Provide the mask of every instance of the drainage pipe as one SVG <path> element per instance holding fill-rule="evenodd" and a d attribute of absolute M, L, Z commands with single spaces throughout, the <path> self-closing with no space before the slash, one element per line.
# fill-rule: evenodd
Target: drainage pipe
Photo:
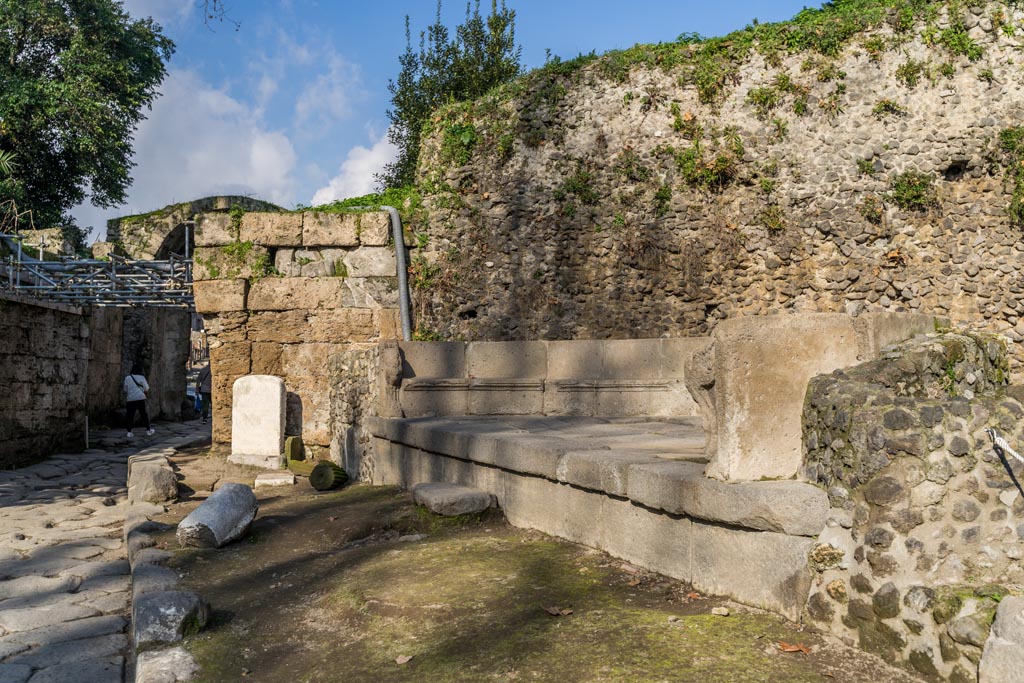
<path fill-rule="evenodd" d="M 360 210 L 369 211 L 381 209 L 388 211 L 395 246 L 399 299 L 399 308 L 403 340 L 412 341 L 412 329 L 410 296 L 408 286 L 408 270 L 404 236 L 399 212 L 395 207 L 384 205 L 378 206 L 362 206 L 348 207 L 354 210 Z"/>

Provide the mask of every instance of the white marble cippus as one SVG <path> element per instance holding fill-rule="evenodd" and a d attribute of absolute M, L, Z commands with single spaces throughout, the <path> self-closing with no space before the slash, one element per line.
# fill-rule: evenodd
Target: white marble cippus
<path fill-rule="evenodd" d="M 233 385 L 232 414 L 232 442 L 230 462 L 278 470 L 283 464 L 286 399 L 285 383 L 281 378 L 268 375 L 249 375 L 238 378 Z"/>

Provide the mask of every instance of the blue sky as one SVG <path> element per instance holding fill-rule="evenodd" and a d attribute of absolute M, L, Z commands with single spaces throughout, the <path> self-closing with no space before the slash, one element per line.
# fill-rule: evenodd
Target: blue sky
<path fill-rule="evenodd" d="M 126 205 L 107 211 L 84 205 L 73 211 L 80 225 L 97 227 L 92 239 L 101 239 L 106 218 L 148 211 L 173 203 L 215 194 L 247 194 L 291 207 L 364 194 L 374 189 L 373 175 L 394 153 L 386 141 L 387 81 L 397 75 L 398 57 L 405 47 L 404 18 L 408 13 L 415 35 L 434 20 L 435 0 L 226 0 L 229 16 L 240 24 L 204 25 L 197 0 L 123 0 L 132 16 L 153 16 L 177 44 L 160 97 L 136 133 L 133 182 Z M 506 0 L 516 12 L 517 37 L 527 69 L 543 65 L 547 49 L 564 59 L 594 50 L 599 53 L 636 44 L 670 41 L 685 31 L 717 36 L 746 25 L 756 18 L 763 22 L 787 19 L 812 2 L 793 0 L 707 2 L 686 0 Z M 450 28 L 463 21 L 466 9 L 465 0 L 444 0 L 442 17 Z M 482 12 L 489 12 L 490 0 L 483 0 Z"/>

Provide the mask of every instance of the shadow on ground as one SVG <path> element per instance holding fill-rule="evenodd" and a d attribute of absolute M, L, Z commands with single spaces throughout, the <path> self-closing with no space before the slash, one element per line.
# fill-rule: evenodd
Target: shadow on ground
<path fill-rule="evenodd" d="M 317 683 L 502 681 L 731 683 L 841 681 L 848 683 L 906 683 L 915 680 L 867 655 L 816 635 L 774 616 L 694 593 L 685 584 L 637 569 L 597 551 L 508 526 L 499 515 L 446 520 L 414 508 L 406 494 L 389 487 L 353 486 L 339 492 L 317 493 L 303 481 L 294 488 L 261 490 L 261 510 L 248 538 L 220 550 L 177 550 L 171 566 L 183 574 L 185 587 L 199 591 L 215 608 L 209 629 L 186 642 L 202 666 L 199 682 Z M 179 504 L 162 521 L 177 521 L 198 503 Z M 808 646 L 810 653 L 780 651 L 779 642 Z M 167 549 L 177 548 L 171 531 L 160 540 Z M 729 616 L 713 616 L 711 608 L 728 605 Z M 183 484 L 190 485 L 187 465 Z"/>

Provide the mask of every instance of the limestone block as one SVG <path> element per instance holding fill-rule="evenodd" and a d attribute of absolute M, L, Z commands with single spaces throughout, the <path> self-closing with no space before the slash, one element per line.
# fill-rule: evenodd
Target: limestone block
<path fill-rule="evenodd" d="M 697 590 L 720 595 L 728 595 L 743 603 L 762 607 L 781 614 L 796 622 L 807 600 L 811 581 L 806 559 L 815 539 L 768 532 L 753 532 L 694 522 L 692 541 L 692 583 Z"/>
<path fill-rule="evenodd" d="M 1007 596 L 1000 601 L 991 631 L 985 644 L 979 668 L 979 683 L 1003 683 L 1018 679 L 1024 668 L 1024 597 Z"/>
<path fill-rule="evenodd" d="M 290 277 L 286 278 L 264 278 L 253 284 L 248 295 L 248 308 L 252 311 L 285 311 L 295 309 L 326 309 L 352 307 L 356 306 L 356 299 L 346 278 L 313 278 Z"/>
<path fill-rule="evenodd" d="M 303 310 L 291 310 L 287 311 L 270 311 L 256 312 L 250 315 L 248 322 L 248 338 L 254 342 L 297 343 L 303 341 L 307 332 L 307 312 Z"/>
<path fill-rule="evenodd" d="M 179 523 L 176 534 L 181 546 L 210 547 L 220 547 L 243 536 L 247 532 L 258 512 L 258 502 L 251 488 L 244 484 L 230 482 L 223 485 L 214 492 Z"/>
<path fill-rule="evenodd" d="M 106 259 L 112 254 L 124 255 L 116 243 L 103 241 L 97 241 L 91 245 L 90 250 L 93 259 Z"/>
<path fill-rule="evenodd" d="M 374 311 L 377 328 L 379 332 L 379 338 L 383 340 L 395 340 L 402 339 L 400 313 L 396 308 L 382 308 Z"/>
<path fill-rule="evenodd" d="M 130 504 L 139 502 L 160 503 L 177 500 L 177 479 L 173 471 L 169 466 L 159 464 L 137 463 L 131 469 L 128 490 L 128 500 Z"/>
<path fill-rule="evenodd" d="M 146 593 L 133 602 L 132 612 L 133 640 L 137 649 L 141 651 L 157 646 L 181 641 L 185 636 L 194 634 L 206 624 L 209 614 L 209 607 L 203 599 L 194 593 L 179 591 Z"/>
<path fill-rule="evenodd" d="M 576 341 L 555 341 L 547 343 L 547 354 L 548 362 L 546 372 L 547 380 L 567 380 L 598 379 L 602 378 L 602 346 L 604 342 L 595 340 L 580 340 Z"/>
<path fill-rule="evenodd" d="M 310 342 L 363 342 L 370 341 L 376 338 L 378 334 L 375 322 L 376 318 L 374 311 L 367 309 L 345 308 L 330 310 L 319 310 L 309 312 L 306 324 L 302 330 L 303 341 Z"/>
<path fill-rule="evenodd" d="M 754 529 L 815 537 L 824 529 L 829 507 L 826 493 L 813 485 L 794 481 L 744 482 L 726 483 L 704 477 L 701 464 L 681 462 L 639 463 L 629 468 L 626 494 L 630 499 L 646 506 L 705 520 Z"/>
<path fill-rule="evenodd" d="M 423 379 L 421 380 L 408 380 L 403 382 L 399 396 L 402 411 L 408 417 L 416 417 L 440 415 L 469 415 L 469 381 L 464 379 L 441 379 L 437 380 Z"/>
<path fill-rule="evenodd" d="M 389 244 L 391 233 L 390 217 L 388 212 L 368 212 L 359 214 L 359 243 L 366 246 L 383 246 Z"/>
<path fill-rule="evenodd" d="M 247 341 L 220 344 L 216 346 L 211 344 L 210 351 L 210 362 L 214 377 L 226 377 L 230 375 L 240 375 L 249 373 L 252 344 Z"/>
<path fill-rule="evenodd" d="M 204 314 L 219 313 L 229 311 L 242 311 L 246 309 L 246 299 L 248 287 L 248 282 L 244 279 L 233 279 L 231 280 L 217 280 L 195 281 L 193 285 L 193 291 L 197 313 Z"/>
<path fill-rule="evenodd" d="M 493 415 L 508 414 L 519 415 L 542 414 L 544 402 L 544 384 L 543 380 L 501 379 L 471 379 L 469 384 L 468 407 L 468 415 Z"/>
<path fill-rule="evenodd" d="M 307 247 L 324 246 L 354 247 L 359 245 L 359 232 L 362 214 L 354 213 L 338 213 L 304 212 L 303 216 L 302 237 L 302 245 Z"/>
<path fill-rule="evenodd" d="M 248 212 L 242 216 L 240 235 L 241 242 L 251 242 L 257 245 L 293 247 L 302 244 L 302 237 L 303 221 L 302 214 L 295 213 Z"/>
<path fill-rule="evenodd" d="M 438 482 L 426 482 L 412 486 L 412 495 L 415 502 L 426 507 L 430 511 L 443 516 L 457 516 L 482 512 L 494 504 L 493 496 L 487 492 L 467 486 Z"/>
<path fill-rule="evenodd" d="M 266 275 L 266 267 L 269 263 L 269 252 L 265 247 L 257 245 L 241 248 L 229 244 L 227 247 L 197 247 L 194 254 L 193 275 L 194 280 L 245 279 Z"/>
<path fill-rule="evenodd" d="M 383 277 L 396 276 L 396 260 L 394 252 L 386 247 L 370 247 L 366 246 L 353 250 L 344 257 L 343 262 L 346 268 L 348 277 Z"/>
<path fill-rule="evenodd" d="M 466 376 L 466 344 L 462 342 L 398 342 L 403 358 L 403 377 L 408 378 L 460 378 Z"/>
<path fill-rule="evenodd" d="M 226 213 L 207 213 L 196 216 L 194 236 L 196 247 L 210 247 L 227 245 L 237 241 L 239 236 L 234 227 L 231 216 Z"/>
<path fill-rule="evenodd" d="M 468 376 L 479 378 L 544 378 L 547 370 L 547 347 L 545 342 L 472 342 L 467 344 L 465 353 Z"/>
<path fill-rule="evenodd" d="M 267 375 L 248 375 L 235 380 L 232 391 L 232 451 L 228 461 L 275 469 L 281 468 L 284 438 L 286 395 L 284 382 L 281 378 Z"/>
<path fill-rule="evenodd" d="M 270 472 L 258 474 L 255 480 L 255 488 L 286 486 L 294 485 L 296 480 L 294 474 L 288 471 Z"/>
<path fill-rule="evenodd" d="M 785 314 L 727 319 L 715 327 L 712 346 L 693 355 L 686 367 L 687 385 L 700 406 L 708 434 L 709 476 L 725 480 L 793 477 L 802 463 L 801 416 L 808 381 L 815 376 L 867 360 L 877 355 L 879 343 L 912 336 L 928 323 L 933 327 L 932 317 L 892 314 L 854 318 L 843 314 Z"/>
<path fill-rule="evenodd" d="M 282 353 L 284 348 L 283 344 L 268 342 L 254 342 L 252 345 L 252 373 L 263 375 L 283 375 L 282 362 Z"/>
<path fill-rule="evenodd" d="M 192 680 L 199 667 L 191 653 L 180 647 L 176 647 L 145 652 L 139 654 L 136 662 L 135 683 L 182 683 Z"/>
<path fill-rule="evenodd" d="M 378 309 L 385 308 L 397 308 L 399 301 L 397 285 L 397 279 L 393 277 L 369 277 L 363 278 L 349 277 L 342 279 L 351 296 L 352 306 L 362 308 Z"/>

